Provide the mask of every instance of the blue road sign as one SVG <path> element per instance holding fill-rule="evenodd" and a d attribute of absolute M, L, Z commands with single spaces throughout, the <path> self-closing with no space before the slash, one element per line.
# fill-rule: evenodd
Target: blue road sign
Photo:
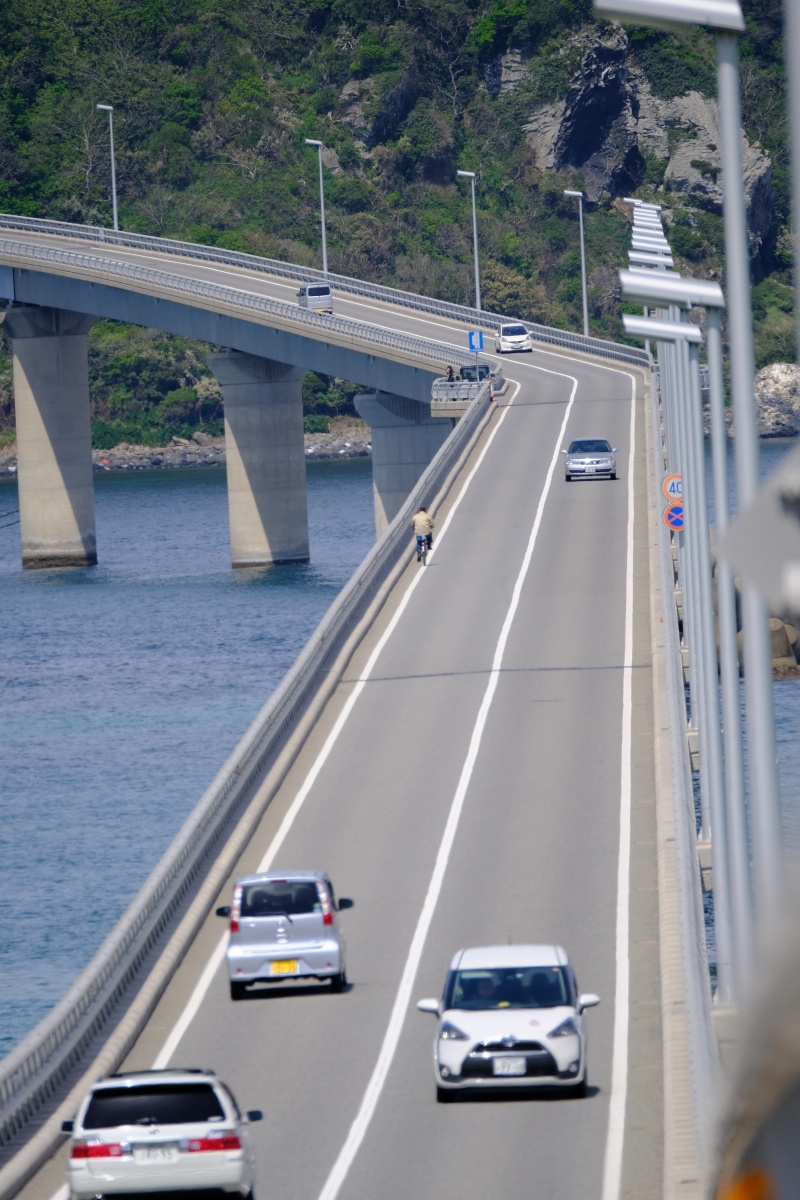
<path fill-rule="evenodd" d="M 677 531 L 681 531 L 685 528 L 684 521 L 684 512 L 682 502 L 671 502 L 664 510 L 663 515 L 663 519 L 668 528 Z"/>
<path fill-rule="evenodd" d="M 472 352 L 477 353 L 483 350 L 483 331 L 470 331 L 468 336 L 469 338 L 469 350 Z"/>

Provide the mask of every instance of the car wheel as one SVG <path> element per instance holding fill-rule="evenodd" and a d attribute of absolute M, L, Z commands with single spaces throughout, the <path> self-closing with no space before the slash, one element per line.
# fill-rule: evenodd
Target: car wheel
<path fill-rule="evenodd" d="M 231 981 L 230 986 L 230 995 L 232 1001 L 238 1001 L 244 998 L 246 990 L 246 986 L 244 983 Z"/>
<path fill-rule="evenodd" d="M 454 1091 L 437 1085 L 436 1094 L 437 1103 L 443 1104 L 452 1103 L 455 1097 Z"/>
<path fill-rule="evenodd" d="M 572 476 L 566 473 L 565 478 L 565 482 L 570 483 L 568 482 L 572 482 Z"/>
<path fill-rule="evenodd" d="M 331 992 L 338 994 L 343 992 L 347 984 L 346 972 L 344 969 L 337 975 L 331 977 Z"/>
<path fill-rule="evenodd" d="M 588 1087 L 588 1074 L 585 1074 L 583 1080 L 573 1086 L 570 1090 L 573 1097 L 579 1099 L 586 1098 Z"/>
<path fill-rule="evenodd" d="M 617 478 L 617 474 L 615 471 L 610 473 L 610 479 L 612 480 L 616 480 Z"/>

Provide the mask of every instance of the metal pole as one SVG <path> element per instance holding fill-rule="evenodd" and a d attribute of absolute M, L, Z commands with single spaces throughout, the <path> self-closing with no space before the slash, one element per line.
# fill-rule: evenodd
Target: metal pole
<path fill-rule="evenodd" d="M 702 708 L 700 722 L 702 790 L 707 792 L 705 804 L 710 814 L 711 822 L 715 938 L 717 946 L 717 997 L 724 1004 L 734 1000 L 733 949 L 728 843 L 721 735 L 708 516 L 704 459 L 702 412 L 698 346 L 687 345 L 691 385 L 689 393 L 690 408 L 688 413 L 691 450 L 691 480 L 689 488 L 690 526 L 694 526 L 694 536 L 698 569 L 699 653 L 703 674 Z"/>
<path fill-rule="evenodd" d="M 114 231 L 118 231 L 119 227 L 118 222 L 117 193 L 116 187 L 115 154 L 113 130 L 113 106 L 102 104 L 96 104 L 96 109 L 100 111 L 107 111 L 109 119 L 110 150 L 112 196 L 112 205 L 113 227 Z"/>
<path fill-rule="evenodd" d="M 475 282 L 475 304 L 476 310 L 481 311 L 482 307 L 481 298 L 478 253 L 478 241 L 476 215 L 475 178 L 473 174 L 470 180 L 471 186 L 472 210 L 473 238 Z"/>
<path fill-rule="evenodd" d="M 752 895 L 746 818 L 735 592 L 732 572 L 727 562 L 717 556 L 717 604 L 718 608 L 724 763 L 729 858 L 734 970 L 738 999 L 742 998 L 749 966 L 752 962 Z M 725 424 L 721 322 L 719 309 L 707 310 L 707 354 L 709 374 L 711 433 L 717 536 L 721 537 L 728 527 L 730 505 L 727 454 L 727 433 Z"/>
<path fill-rule="evenodd" d="M 322 145 L 318 145 L 318 157 L 321 219 L 322 245 L 323 273 L 327 275 L 328 271 L 328 262 L 326 236 L 323 170 L 322 155 Z"/>
<path fill-rule="evenodd" d="M 584 336 L 589 337 L 588 304 L 584 233 L 582 205 L 582 195 L 578 197 L 579 211 L 580 240 L 581 252 L 582 288 L 583 312 Z"/>
<path fill-rule="evenodd" d="M 718 99 L 722 157 L 731 379 L 733 396 L 738 503 L 740 510 L 752 503 L 759 489 L 759 452 L 754 399 L 754 363 L 747 232 L 742 185 L 742 143 L 737 41 L 733 33 L 717 32 Z M 758 919 L 762 926 L 773 925 L 779 915 L 784 885 L 784 865 L 776 745 L 770 637 L 767 608 L 753 584 L 742 582 L 742 620 L 753 854 L 754 880 Z"/>

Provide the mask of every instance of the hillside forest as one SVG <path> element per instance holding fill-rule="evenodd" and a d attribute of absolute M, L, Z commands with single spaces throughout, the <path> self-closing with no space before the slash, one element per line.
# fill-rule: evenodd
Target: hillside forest
<path fill-rule="evenodd" d="M 588 0 L 228 0 L 15 0 L 0 7 L 0 211 L 96 225 L 111 225 L 108 121 L 96 103 L 114 104 L 120 228 L 216 245 L 313 266 L 321 265 L 316 151 L 303 145 L 306 137 L 323 140 L 330 270 L 468 304 L 473 298 L 469 188 L 455 177 L 458 168 L 476 171 L 483 302 L 488 310 L 567 328 L 581 328 L 581 289 L 577 210 L 562 189 L 584 188 L 591 330 L 600 337 L 622 338 L 616 273 L 629 245 L 628 211 L 620 198 L 631 190 L 663 205 L 679 270 L 724 281 L 723 235 L 709 105 L 716 92 L 714 38 L 696 29 L 679 34 L 598 24 Z M 743 0 L 748 29 L 740 45 L 745 132 L 753 150 L 751 241 L 758 365 L 794 358 L 786 114 L 780 0 Z M 126 441 L 153 445 L 200 428 L 221 433 L 221 397 L 204 361 L 208 347 L 146 329 L 100 321 L 89 334 L 93 435 L 98 448 Z M 309 374 L 304 387 L 307 428 L 323 429 L 329 416 L 350 411 L 355 384 Z M 10 347 L 0 331 L 0 438 L 13 438 Z"/>

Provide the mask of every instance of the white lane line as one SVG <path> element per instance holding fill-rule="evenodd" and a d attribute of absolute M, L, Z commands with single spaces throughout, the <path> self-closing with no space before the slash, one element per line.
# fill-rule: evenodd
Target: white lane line
<path fill-rule="evenodd" d="M 553 476 L 578 385 L 574 377 L 561 375 L 571 380 L 573 385 L 538 505 L 533 525 L 507 613 L 497 642 L 489 678 L 472 733 L 467 755 L 450 809 L 428 889 L 407 957 L 381 1049 L 357 1114 L 346 1140 L 319 1196 L 319 1200 L 335 1200 L 363 1141 L 372 1119 L 398 1044 L 408 1008 L 411 992 L 441 889 L 464 803 L 499 677 L 507 642 L 532 558 Z"/>
<path fill-rule="evenodd" d="M 632 739 L 633 570 L 634 562 L 634 484 L 636 389 L 635 377 L 631 374 L 631 408 L 628 471 L 628 500 L 622 719 L 620 799 L 620 835 L 617 880 L 616 946 L 616 973 L 611 1088 L 602 1190 L 602 1200 L 618 1200 L 621 1188 L 628 1079 L 628 1049 L 630 952 L 629 931 L 631 833 Z"/>
<path fill-rule="evenodd" d="M 269 869 L 330 754 L 345 724 L 374 669 L 380 654 L 397 626 L 417 586 L 424 577 L 424 572 L 420 571 L 415 576 L 386 629 L 373 650 L 363 671 L 341 711 L 302 785 L 295 796 L 257 869 L 259 873 Z M 153 1064 L 156 1069 L 167 1065 L 199 1009 L 224 957 L 227 940 L 226 932 L 217 943 L 179 1019 L 169 1034 Z M 428 558 L 433 557 L 474 477 L 481 465 L 519 390 L 519 383 L 510 403 L 502 411 L 497 422 L 439 532 Z"/>

